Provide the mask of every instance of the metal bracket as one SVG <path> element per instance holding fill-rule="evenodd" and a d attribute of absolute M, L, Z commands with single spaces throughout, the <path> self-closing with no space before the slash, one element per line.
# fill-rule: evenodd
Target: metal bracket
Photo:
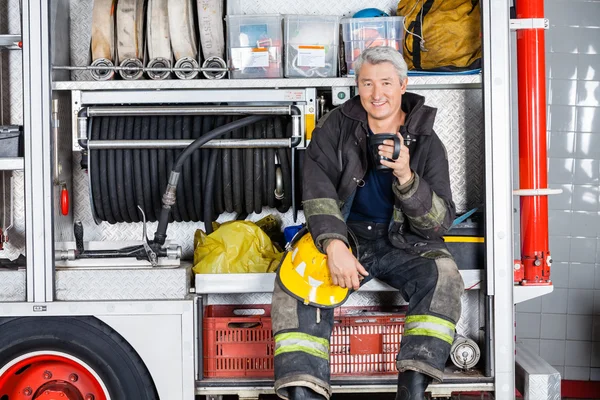
<path fill-rule="evenodd" d="M 147 228 L 146 217 L 144 212 L 142 208 L 138 205 L 137 207 L 142 214 L 143 222 L 143 238 L 142 238 L 144 250 L 146 251 L 147 255 L 152 267 L 156 267 L 158 264 L 156 253 L 153 251 L 148 242 L 147 233 Z"/>
<path fill-rule="evenodd" d="M 3 134 L 18 134 L 23 131 L 22 126 L 16 125 L 0 125 L 0 133 Z"/>
<path fill-rule="evenodd" d="M 539 188 L 541 189 L 523 189 L 513 190 L 513 195 L 518 196 L 536 196 L 561 194 L 563 189 L 561 189 Z"/>
<path fill-rule="evenodd" d="M 10 216 L 9 226 L 6 225 L 6 210 L 7 212 L 6 203 L 6 189 L 5 174 L 2 170 L 2 190 L 3 198 L 2 196 L 3 208 L 3 215 L 2 228 L 0 236 L 0 244 L 4 243 L 9 241 L 7 232 L 13 228 L 14 206 L 13 178 L 11 174 L 9 181 L 10 193 L 9 191 L 10 206 L 9 204 Z"/>
<path fill-rule="evenodd" d="M 536 286 L 528 286 L 514 285 L 513 290 L 513 303 L 515 304 L 519 303 L 538 297 L 551 293 L 554 289 L 554 285 Z"/>
<path fill-rule="evenodd" d="M 0 48 L 4 47 L 10 50 L 18 50 L 22 49 L 22 39 L 21 35 L 7 34 L 0 34 Z"/>
<path fill-rule="evenodd" d="M 519 18 L 517 19 L 510 19 L 509 26 L 510 30 L 512 31 L 524 29 L 549 29 L 549 20 L 545 18 Z"/>

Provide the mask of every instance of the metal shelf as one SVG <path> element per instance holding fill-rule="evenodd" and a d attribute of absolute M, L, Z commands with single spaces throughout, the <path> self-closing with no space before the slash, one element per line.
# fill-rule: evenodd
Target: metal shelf
<path fill-rule="evenodd" d="M 327 87 L 340 87 L 355 86 L 355 79 L 351 77 L 341 78 L 289 79 L 234 79 L 212 80 L 203 79 L 187 80 L 178 80 L 174 79 L 161 81 L 145 80 L 128 81 L 124 80 L 100 81 L 61 81 L 53 83 L 53 90 L 85 90 L 89 91 L 106 90 L 142 90 L 201 89 L 238 89 L 242 88 L 249 89 L 296 88 Z M 459 75 L 409 76 L 409 90 L 440 89 L 477 89 L 481 87 L 481 75 Z"/>
<path fill-rule="evenodd" d="M 21 157 L 12 157 L 10 158 L 0 158 L 0 170 L 22 170 L 24 167 L 24 159 Z"/>
<path fill-rule="evenodd" d="M 276 273 L 250 273 L 246 274 L 195 274 L 195 289 L 197 294 L 257 293 L 269 293 L 273 291 L 275 277 Z M 478 289 L 482 280 L 482 270 L 460 270 L 466 288 Z M 373 279 L 362 286 L 359 290 L 364 292 L 385 291 L 396 291 L 396 289 L 376 279 Z"/>
<path fill-rule="evenodd" d="M 22 39 L 21 35 L 7 34 L 0 34 L 0 48 L 6 48 L 11 50 L 16 49 L 14 50 L 20 49 L 22 48 L 18 45 L 20 44 Z"/>
<path fill-rule="evenodd" d="M 513 291 L 513 303 L 516 304 L 522 302 L 551 293 L 554 289 L 553 285 L 541 286 L 527 286 L 515 285 Z"/>

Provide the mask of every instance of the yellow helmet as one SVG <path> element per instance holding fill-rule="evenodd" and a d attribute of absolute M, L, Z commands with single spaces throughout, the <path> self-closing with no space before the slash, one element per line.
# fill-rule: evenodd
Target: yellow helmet
<path fill-rule="evenodd" d="M 294 238 L 277 271 L 277 279 L 281 286 L 286 292 L 304 303 L 323 308 L 332 308 L 340 305 L 346 301 L 350 290 L 333 284 L 327 262 L 327 256 L 319 251 L 316 247 L 312 237 L 305 227 Z"/>

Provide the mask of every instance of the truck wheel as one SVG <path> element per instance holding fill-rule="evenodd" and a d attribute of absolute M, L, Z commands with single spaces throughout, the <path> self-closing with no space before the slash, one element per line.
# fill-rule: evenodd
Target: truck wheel
<path fill-rule="evenodd" d="M 137 353 L 118 333 L 94 317 L 22 317 L 20 318 L 0 318 L 0 400 L 14 400 L 24 398 L 35 400 L 41 400 L 59 398 L 67 400 L 118 400 L 122 399 L 157 400 L 158 396 L 150 374 Z"/>

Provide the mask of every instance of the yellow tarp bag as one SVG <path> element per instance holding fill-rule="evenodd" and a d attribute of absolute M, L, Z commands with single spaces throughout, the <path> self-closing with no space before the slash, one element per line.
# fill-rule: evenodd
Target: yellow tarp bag
<path fill-rule="evenodd" d="M 234 273 L 257 273 L 274 272 L 279 264 L 282 254 L 276 250 L 267 234 L 253 222 L 245 221 L 232 221 L 221 224 L 213 233 L 207 235 L 203 230 L 197 230 L 194 237 L 194 263 L 193 272 L 199 274 Z"/>
<path fill-rule="evenodd" d="M 479 0 L 400 0 L 398 4 L 397 15 L 405 17 L 404 25 L 406 29 L 403 52 L 405 60 L 410 70 L 439 71 L 457 71 L 481 68 L 482 49 L 481 44 L 481 20 Z"/>

